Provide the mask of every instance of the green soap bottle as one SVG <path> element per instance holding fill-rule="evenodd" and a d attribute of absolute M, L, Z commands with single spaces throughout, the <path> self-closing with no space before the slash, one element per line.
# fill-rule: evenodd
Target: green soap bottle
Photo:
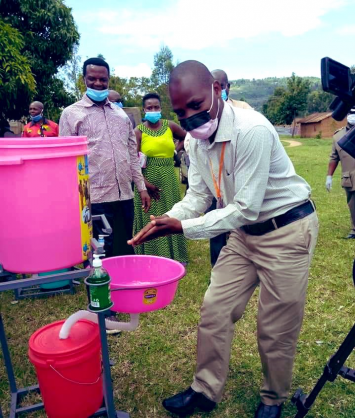
<path fill-rule="evenodd" d="M 89 287 L 90 299 L 90 304 L 89 308 L 93 311 L 98 311 L 105 310 L 111 307 L 112 305 L 109 284 L 111 279 L 110 278 L 107 271 L 102 267 L 102 261 L 100 258 L 101 254 L 94 254 L 93 267 L 91 271 L 90 276 L 86 279 L 86 283 Z"/>

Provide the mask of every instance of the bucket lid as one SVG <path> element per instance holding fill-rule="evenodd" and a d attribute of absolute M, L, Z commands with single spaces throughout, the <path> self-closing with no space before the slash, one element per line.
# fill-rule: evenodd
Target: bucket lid
<path fill-rule="evenodd" d="M 31 336 L 29 343 L 30 350 L 31 350 L 40 356 L 48 356 L 55 357 L 72 355 L 77 353 L 99 340 L 99 330 L 98 325 L 88 320 L 82 319 L 77 322 L 71 329 L 69 337 L 66 339 L 59 339 L 59 333 L 62 326 L 65 321 L 63 320 L 54 322 L 39 329 Z"/>

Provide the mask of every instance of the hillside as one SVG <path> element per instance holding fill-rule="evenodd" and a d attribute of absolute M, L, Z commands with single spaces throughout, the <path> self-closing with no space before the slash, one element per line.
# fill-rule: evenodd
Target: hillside
<path fill-rule="evenodd" d="M 243 99 L 251 105 L 255 109 L 261 112 L 263 105 L 273 93 L 275 88 L 280 86 L 285 88 L 287 81 L 287 77 L 279 78 L 273 77 L 262 79 L 240 79 L 231 81 L 230 98 L 239 100 Z M 319 89 L 321 85 L 321 81 L 320 78 L 314 77 L 304 77 L 311 81 L 312 89 Z"/>

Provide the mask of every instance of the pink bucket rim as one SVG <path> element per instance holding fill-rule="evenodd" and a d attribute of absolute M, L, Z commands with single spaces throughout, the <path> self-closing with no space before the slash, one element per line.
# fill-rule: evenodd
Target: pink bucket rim
<path fill-rule="evenodd" d="M 60 137 L 47 137 L 46 138 L 40 137 L 26 138 L 22 137 L 8 138 L 0 138 L 0 148 L 8 148 L 19 149 L 23 148 L 27 149 L 38 148 L 50 148 L 64 146 L 70 146 L 87 145 L 88 141 L 86 136 L 66 136 Z"/>
<path fill-rule="evenodd" d="M 112 290 L 114 290 L 145 289 L 148 287 L 160 287 L 169 284 L 173 283 L 182 279 L 186 274 L 186 270 L 184 266 L 178 261 L 163 257 L 146 255 L 128 255 L 122 256 L 110 257 L 102 260 L 103 264 L 103 267 L 105 267 L 105 261 L 114 259 L 139 258 L 147 258 L 167 261 L 169 263 L 174 264 L 178 267 L 180 271 L 175 277 L 159 282 L 148 282 L 144 285 L 140 284 L 135 286 L 133 285 L 121 284 L 116 284 L 111 281 L 110 286 Z"/>

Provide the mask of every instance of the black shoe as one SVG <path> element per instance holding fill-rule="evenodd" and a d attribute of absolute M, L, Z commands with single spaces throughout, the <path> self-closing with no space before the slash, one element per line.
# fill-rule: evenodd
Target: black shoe
<path fill-rule="evenodd" d="M 345 237 L 345 239 L 355 239 L 355 234 L 351 233 L 349 233 L 348 236 Z"/>
<path fill-rule="evenodd" d="M 205 412 L 210 412 L 215 408 L 216 404 L 201 393 L 196 392 L 190 387 L 185 391 L 177 394 L 169 398 L 165 399 L 162 403 L 165 409 L 180 416 L 186 416 L 192 414 L 196 407 Z"/>
<path fill-rule="evenodd" d="M 257 410 L 255 414 L 255 418 L 279 418 L 281 417 L 282 405 L 278 405 L 268 406 L 261 402 L 260 403 Z"/>

